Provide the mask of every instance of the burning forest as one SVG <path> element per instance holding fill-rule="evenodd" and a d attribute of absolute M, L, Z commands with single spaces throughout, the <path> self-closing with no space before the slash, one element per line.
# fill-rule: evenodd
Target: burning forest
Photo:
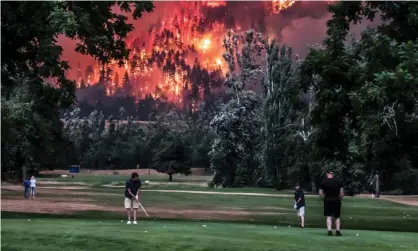
<path fill-rule="evenodd" d="M 135 30 L 129 34 L 126 43 L 131 52 L 130 56 L 123 66 L 118 66 L 115 62 L 108 65 L 100 65 L 94 62 L 78 62 L 74 78 L 79 89 L 97 86 L 103 86 L 106 96 L 131 96 L 139 100 L 149 97 L 166 101 L 181 106 L 185 106 L 187 101 L 191 106 L 202 100 L 206 100 L 209 95 L 225 92 L 223 85 L 225 75 L 228 69 L 227 63 L 223 58 L 223 39 L 228 30 L 239 32 L 252 28 L 270 37 L 280 39 L 280 34 L 267 24 L 266 18 L 276 19 L 283 15 L 291 18 L 298 15 L 291 9 L 296 8 L 302 9 L 311 8 L 312 12 L 305 15 L 313 15 L 326 12 L 326 3 L 302 2 L 274 0 L 267 2 L 186 1 L 174 2 L 155 2 L 156 10 L 139 20 L 144 26 L 135 25 Z"/>

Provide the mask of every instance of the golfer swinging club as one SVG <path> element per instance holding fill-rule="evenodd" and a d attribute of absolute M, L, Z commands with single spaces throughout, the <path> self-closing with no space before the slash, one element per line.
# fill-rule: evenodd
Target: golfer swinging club
<path fill-rule="evenodd" d="M 340 223 L 341 205 L 344 194 L 343 186 L 341 182 L 333 177 L 333 171 L 327 171 L 326 176 L 327 176 L 322 182 L 320 186 L 319 194 L 321 198 L 324 202 L 324 214 L 327 218 L 326 222 L 328 231 L 328 236 L 332 236 L 332 218 L 336 219 L 335 220 L 336 232 L 336 236 L 342 236 L 340 229 Z"/>
<path fill-rule="evenodd" d="M 127 224 L 131 224 L 131 210 L 133 213 L 133 224 L 137 224 L 136 218 L 138 209 L 139 207 L 139 200 L 138 196 L 139 194 L 139 190 L 141 186 L 141 181 L 140 181 L 138 173 L 135 172 L 131 174 L 131 179 L 129 179 L 126 183 L 125 196 L 125 200 L 124 204 L 127 211 L 127 213 L 128 219 Z"/>
<path fill-rule="evenodd" d="M 297 214 L 300 220 L 300 227 L 304 228 L 304 222 L 305 204 L 304 192 L 301 187 L 299 183 L 296 183 L 295 186 L 295 202 L 294 207 L 297 211 Z"/>

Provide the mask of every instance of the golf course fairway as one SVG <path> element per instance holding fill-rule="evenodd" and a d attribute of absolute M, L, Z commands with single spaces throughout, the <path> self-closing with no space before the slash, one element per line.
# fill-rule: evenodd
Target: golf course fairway
<path fill-rule="evenodd" d="M 29 219 L 2 219 L 1 235 L 2 239 L 2 250 L 8 251 L 17 250 L 21 251 L 26 250 L 38 251 L 101 250 L 141 250 L 152 251 L 156 250 L 201 251 L 214 251 L 219 250 L 228 251 L 243 250 L 253 251 L 258 250 L 268 251 L 272 250 L 294 251 L 298 250 L 309 251 L 332 250 L 338 247 L 338 251 L 407 250 L 418 250 L 418 235 L 414 233 L 378 231 L 367 231 L 343 230 L 344 237 L 327 237 L 325 229 L 309 228 L 304 229 L 282 226 L 262 226 L 234 223 L 214 223 L 171 221 L 139 221 L 137 225 L 126 225 L 126 222 L 115 220 L 44 219 Z"/>

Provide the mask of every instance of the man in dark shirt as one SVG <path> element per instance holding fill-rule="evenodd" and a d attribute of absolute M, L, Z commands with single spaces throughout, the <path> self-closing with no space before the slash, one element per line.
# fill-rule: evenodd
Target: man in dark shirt
<path fill-rule="evenodd" d="M 127 181 L 126 180 L 125 198 L 125 202 L 124 204 L 127 211 L 128 220 L 127 224 L 131 224 L 131 211 L 133 211 L 133 224 L 137 224 L 136 218 L 138 207 L 139 209 L 139 199 L 138 197 L 141 184 L 138 173 L 134 172 L 135 173 L 132 173 L 131 177 L 132 178 Z"/>
<path fill-rule="evenodd" d="M 25 198 L 29 198 L 30 184 L 30 180 L 26 179 L 25 181 L 24 179 L 24 196 Z"/>
<path fill-rule="evenodd" d="M 300 187 L 299 183 L 296 183 L 295 186 L 295 209 L 297 209 L 297 214 L 300 219 L 300 225 L 303 229 L 304 227 L 304 220 L 305 206 L 305 202 L 304 193 L 302 189 Z"/>
<path fill-rule="evenodd" d="M 327 171 L 326 178 L 321 182 L 319 193 L 321 198 L 324 202 L 324 214 L 327 218 L 326 224 L 327 222 L 328 235 L 332 237 L 332 218 L 336 219 L 335 220 L 336 232 L 336 236 L 342 236 L 340 229 L 341 202 L 343 198 L 344 194 L 344 190 L 341 181 L 340 181 L 333 177 L 333 171 Z"/>

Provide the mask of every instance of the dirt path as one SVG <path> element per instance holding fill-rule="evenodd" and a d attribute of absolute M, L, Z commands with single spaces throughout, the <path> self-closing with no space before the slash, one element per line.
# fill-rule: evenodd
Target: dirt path
<path fill-rule="evenodd" d="M 150 185 L 157 185 L 172 186 L 182 186 L 180 185 L 188 186 L 203 187 L 207 187 L 207 183 L 203 182 L 163 182 L 151 181 Z M 126 187 L 124 185 L 106 184 L 101 186 L 104 186 L 102 187 L 118 188 L 122 188 Z M 148 185 L 144 185 L 143 188 L 147 186 Z"/>
<path fill-rule="evenodd" d="M 211 194 L 230 195 L 237 195 L 252 196 L 256 196 L 275 197 L 293 197 L 293 195 L 289 194 L 277 194 L 257 193 L 251 193 L 231 192 L 219 192 L 205 191 L 201 191 L 181 190 L 157 190 L 152 189 L 148 190 L 141 190 L 144 192 L 150 191 L 151 192 L 173 193 L 180 193 L 199 194 Z M 313 196 L 311 195 L 304 195 L 307 196 Z"/>
<path fill-rule="evenodd" d="M 173 190 L 147 189 L 142 189 L 141 192 L 152 192 L 173 193 L 179 193 L 200 194 L 210 194 L 231 195 L 236 195 L 253 196 L 257 196 L 278 197 L 293 197 L 293 195 L 289 194 L 278 194 L 258 193 L 251 193 L 231 192 L 224 192 L 204 191 L 183 190 Z M 103 185 L 104 187 L 119 188 L 123 188 L 126 186 L 116 185 Z M 315 196 L 313 195 L 304 195 L 307 196 Z"/>
<path fill-rule="evenodd" d="M 390 201 L 407 205 L 416 206 L 418 206 L 418 195 L 381 195 L 380 198 L 373 198 L 376 199 L 381 199 Z M 362 195 L 358 195 L 358 197 L 365 198 L 372 198 L 371 195 L 367 194 L 360 194 Z"/>
<path fill-rule="evenodd" d="M 381 196 L 381 199 L 388 200 L 394 202 L 400 203 L 402 204 L 414 206 L 418 206 L 418 196 Z"/>
<path fill-rule="evenodd" d="M 86 186 L 37 186 L 36 189 L 38 191 L 42 191 L 49 190 L 53 191 L 60 190 L 78 190 L 87 189 L 90 187 Z M 2 190 L 18 191 L 22 191 L 23 194 L 23 187 L 21 186 L 13 185 L 9 185 L 7 186 L 2 186 Z"/>
<path fill-rule="evenodd" d="M 294 197 L 290 194 L 279 194 L 257 193 L 252 193 L 230 192 L 226 192 L 204 191 L 180 190 L 169 190 L 149 189 L 145 189 L 140 192 L 150 192 L 173 193 L 177 193 L 200 194 L 211 194 L 215 195 L 217 194 L 221 195 L 250 196 L 255 196 L 276 197 Z M 88 186 L 60 186 L 58 187 L 39 187 L 37 188 L 39 192 L 45 192 L 49 190 L 73 190 L 88 189 Z M 7 190 L 20 191 L 24 189 L 20 186 L 12 185 L 2 186 L 2 189 Z M 123 188 L 126 186 L 110 185 L 102 185 L 105 187 L 119 188 Z M 82 193 L 85 194 L 104 194 L 102 193 L 90 192 L 88 193 Z M 304 195 L 307 196 L 316 196 L 314 195 Z M 112 192 L 107 194 L 113 194 Z"/>
<path fill-rule="evenodd" d="M 36 199 L 32 200 L 16 199 L 2 199 L 1 208 L 2 211 L 38 213 L 61 214 L 65 214 L 69 215 L 76 212 L 85 211 L 100 211 L 115 212 L 124 215 L 125 211 L 122 207 L 118 207 L 98 204 L 91 201 L 86 200 L 83 202 L 76 198 L 68 198 L 64 201 L 60 201 L 48 199 Z M 151 217 L 168 218 L 180 218 L 203 219 L 229 219 L 247 219 L 259 215 L 282 215 L 286 213 L 272 212 L 249 212 L 242 210 L 191 210 L 163 208 L 147 207 L 146 210 Z M 140 218 L 143 214 L 142 211 L 139 214 Z"/>
<path fill-rule="evenodd" d="M 176 193 L 199 194 L 203 194 L 239 196 L 253 196 L 276 197 L 293 197 L 293 194 L 279 194 L 257 193 L 231 192 L 205 191 L 179 190 L 172 190 L 150 189 L 140 190 L 144 192 Z M 79 186 L 60 186 L 56 187 L 44 186 L 38 187 L 38 191 L 44 193 L 54 193 L 58 190 L 62 191 L 67 190 L 68 193 L 75 195 L 79 194 L 82 195 L 120 195 L 117 193 L 99 193 L 94 191 L 90 192 L 75 192 L 75 190 L 88 189 L 88 186 Z M 399 195 L 393 196 L 387 195 L 383 195 L 379 198 L 382 199 L 407 205 L 418 206 L 418 195 L 405 196 Z M 20 186 L 14 185 L 3 185 L 2 190 L 22 191 L 24 189 Z M 102 185 L 105 187 L 120 188 L 124 188 L 124 186 L 116 185 Z M 361 198 L 371 198 L 371 196 L 367 194 L 362 194 L 357 196 Z M 317 195 L 306 195 L 304 196 L 310 197 L 314 197 Z"/>
<path fill-rule="evenodd" d="M 90 185 L 86 182 L 67 182 L 51 181 L 40 181 L 36 183 L 39 185 L 64 185 L 62 184 L 69 185 L 75 185 L 88 186 Z"/>

